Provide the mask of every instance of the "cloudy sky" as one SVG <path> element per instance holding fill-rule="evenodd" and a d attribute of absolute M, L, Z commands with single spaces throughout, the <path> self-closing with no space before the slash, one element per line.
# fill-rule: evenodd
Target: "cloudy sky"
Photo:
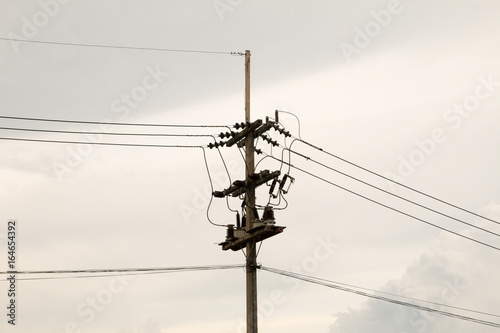
<path fill-rule="evenodd" d="M 228 53 L 251 50 L 251 119 L 273 117 L 276 109 L 293 112 L 301 121 L 286 113 L 279 114 L 281 123 L 293 134 L 337 156 L 480 215 L 500 221 L 499 133 L 500 115 L 500 39 L 499 4 L 493 0 L 417 1 L 249 1 L 245 0 L 151 1 L 82 1 L 77 0 L 1 1 L 0 116 L 107 122 L 214 125 L 230 125 L 244 120 L 244 57 Z M 226 229 L 209 224 L 206 213 L 209 202 L 210 184 L 201 149 L 120 147 L 1 140 L 0 151 L 0 271 L 7 271 L 7 222 L 14 218 L 18 224 L 17 270 L 58 270 L 173 267 L 244 264 L 242 252 L 223 252 L 217 244 L 224 240 Z M 287 227 L 283 233 L 263 243 L 258 260 L 262 265 L 374 290 L 439 303 L 438 309 L 498 323 L 500 318 L 484 314 L 500 314 L 498 250 L 470 241 L 368 201 L 291 167 L 295 181 L 286 197 L 289 206 L 276 212 L 277 223 Z M 178 333 L 195 332 L 244 332 L 245 304 L 245 273 L 240 269 L 94 277 L 70 279 L 68 274 L 29 276 L 42 279 L 18 281 L 16 328 L 7 323 L 6 306 L 0 325 L 1 332 Z M 321 332 L 328 333 L 476 331 L 493 332 L 493 328 L 387 303 L 259 271 L 260 331 L 278 333 Z M 446 229 L 498 248 L 500 239 L 471 225 L 500 234 L 499 225 L 419 195 L 358 169 L 298 141 L 292 149 L 312 159 L 291 155 L 294 165 L 324 179 Z M 0 138 L 14 138 L 172 145 L 207 145 L 208 137 L 103 136 L 102 132 L 193 134 L 216 134 L 221 128 L 146 128 L 28 121 L 0 118 L 0 127 L 82 131 L 96 134 L 63 134 L 0 130 Z M 470 224 L 463 224 L 400 200 L 322 167 L 316 161 Z M 229 184 L 223 163 L 216 150 L 205 151 L 215 190 Z M 244 177 L 244 163 L 236 148 L 222 148 L 221 152 L 233 180 Z M 211 204 L 209 214 L 213 223 L 226 225 L 236 221 L 223 199 Z M 5 39 L 211 52 L 178 52 L 14 42 Z M 2 275 L 0 304 L 8 305 L 7 283 Z M 267 157 L 258 169 L 280 169 L 280 164 Z M 262 205 L 268 202 L 264 191 L 257 198 Z M 240 201 L 231 199 L 229 207 L 238 208 Z M 468 313 L 444 305 L 475 310 Z M 260 140 L 259 149 L 270 150 Z"/>

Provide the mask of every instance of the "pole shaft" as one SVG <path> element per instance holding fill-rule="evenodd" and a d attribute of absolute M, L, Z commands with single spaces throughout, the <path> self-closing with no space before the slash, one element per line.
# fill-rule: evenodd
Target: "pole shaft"
<path fill-rule="evenodd" d="M 247 313 L 247 333 L 258 333 L 257 322 L 257 283 L 256 260 L 256 244 L 254 240 L 246 243 L 247 260 L 246 265 L 246 291 Z M 246 154 L 246 176 L 247 184 L 250 184 L 249 179 L 250 174 L 255 173 L 254 148 L 255 150 L 253 132 L 249 132 L 245 142 Z M 249 124 L 250 120 L 250 51 L 246 49 L 245 56 L 245 119 Z M 255 206 L 255 187 L 251 186 L 247 186 L 246 199 L 246 231 L 253 229 L 253 222 L 255 218 L 253 209 Z"/>

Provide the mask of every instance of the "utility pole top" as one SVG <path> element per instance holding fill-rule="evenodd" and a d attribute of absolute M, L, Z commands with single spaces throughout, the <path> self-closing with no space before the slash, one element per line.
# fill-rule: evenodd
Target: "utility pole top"
<path fill-rule="evenodd" d="M 250 122 L 250 71 L 250 50 L 246 50 L 245 55 L 245 120 L 246 122 Z"/>

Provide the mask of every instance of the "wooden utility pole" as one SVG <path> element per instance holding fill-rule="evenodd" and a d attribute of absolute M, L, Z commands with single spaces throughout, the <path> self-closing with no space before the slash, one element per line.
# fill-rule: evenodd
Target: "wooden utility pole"
<path fill-rule="evenodd" d="M 256 241 L 252 240 L 246 243 L 246 291 L 247 313 L 247 333 L 258 333 L 257 320 L 257 284 Z M 245 174 L 246 183 L 250 185 L 250 175 L 255 173 L 254 158 L 254 137 L 253 132 L 249 132 L 245 142 L 246 158 L 246 176 Z M 255 201 L 255 186 L 248 186 L 246 192 L 246 230 L 249 231 L 253 229 Z M 245 119 L 248 124 L 251 121 L 250 116 L 250 51 L 246 49 L 245 56 Z"/>
<path fill-rule="evenodd" d="M 207 145 L 211 148 L 222 146 L 230 147 L 234 145 L 241 146 L 244 142 L 246 153 L 245 181 L 240 180 L 233 182 L 230 187 L 221 191 L 214 191 L 212 195 L 220 199 L 228 196 L 239 197 L 245 193 L 244 205 L 245 209 L 245 224 L 243 228 L 237 217 L 236 230 L 233 224 L 228 224 L 226 240 L 220 244 L 224 251 L 228 250 L 239 251 L 246 247 L 246 277 L 247 333 L 258 333 L 257 280 L 257 266 L 256 243 L 283 232 L 284 226 L 276 226 L 272 206 L 266 206 L 261 220 L 256 212 L 256 204 L 255 191 L 257 187 L 263 185 L 272 180 L 276 184 L 280 175 L 280 170 L 272 172 L 265 169 L 256 174 L 254 156 L 255 150 L 254 139 L 274 127 L 276 123 L 267 118 L 265 123 L 259 119 L 250 123 L 250 51 L 246 50 L 245 55 L 245 124 L 236 124 L 235 129 L 242 128 L 238 133 L 229 132 L 220 136 L 230 138 L 226 142 Z"/>

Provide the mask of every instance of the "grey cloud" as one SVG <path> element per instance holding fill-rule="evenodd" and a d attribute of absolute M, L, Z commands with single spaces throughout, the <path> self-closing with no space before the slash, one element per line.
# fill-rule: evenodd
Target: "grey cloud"
<path fill-rule="evenodd" d="M 500 306 L 495 293 L 489 293 L 482 288 L 486 285 L 493 285 L 500 274 L 500 270 L 491 264 L 490 254 L 495 250 L 469 243 L 452 235 L 443 235 L 435 241 L 428 252 L 422 254 L 420 258 L 409 265 L 405 273 L 400 279 L 389 282 L 379 290 L 383 292 L 399 295 L 410 298 L 420 299 L 445 305 L 463 307 L 496 314 L 500 311 Z M 337 319 L 330 329 L 330 333 L 364 333 L 376 331 L 389 333 L 418 332 L 468 331 L 468 329 L 478 332 L 493 332 L 492 328 L 479 325 L 474 326 L 470 323 L 410 308 L 371 299 L 363 303 L 361 309 L 352 309 L 346 313 L 340 313 L 336 315 Z M 500 208 L 498 204 L 491 204 L 483 210 L 488 216 L 494 218 Z M 439 306 L 433 306 L 425 303 L 421 305 L 437 308 L 441 310 L 453 312 L 459 311 Z M 480 315 L 472 313 L 463 313 L 467 316 L 476 317 Z M 469 232 L 474 237 L 478 237 L 478 232 Z M 492 320 L 488 317 L 483 319 Z"/>

